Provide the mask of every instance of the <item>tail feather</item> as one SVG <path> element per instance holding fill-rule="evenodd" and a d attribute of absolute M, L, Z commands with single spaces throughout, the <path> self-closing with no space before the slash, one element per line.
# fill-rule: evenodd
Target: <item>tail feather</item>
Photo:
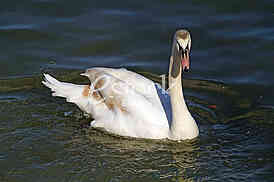
<path fill-rule="evenodd" d="M 47 87 L 51 89 L 51 91 L 53 91 L 52 95 L 54 96 L 63 97 L 67 99 L 67 102 L 74 102 L 75 100 L 76 99 L 82 96 L 82 92 L 85 86 L 83 85 L 77 85 L 70 83 L 61 82 L 54 78 L 48 74 L 44 74 L 44 81 L 41 82 Z"/>
<path fill-rule="evenodd" d="M 97 101 L 95 96 L 94 98 L 94 94 L 89 94 L 90 85 L 78 85 L 70 83 L 67 83 L 59 81 L 48 74 L 44 74 L 44 79 L 42 82 L 46 87 L 50 88 L 52 92 L 52 96 L 56 96 L 66 98 L 66 101 L 69 102 L 76 104 L 80 109 L 89 114 L 91 114 L 94 119 L 99 118 L 104 116 L 107 111 L 107 107 L 103 104 L 98 104 L 98 99 Z"/>

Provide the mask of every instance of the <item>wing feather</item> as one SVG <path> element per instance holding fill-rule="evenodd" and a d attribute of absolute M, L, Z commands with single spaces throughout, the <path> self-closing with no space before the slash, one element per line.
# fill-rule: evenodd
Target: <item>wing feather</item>
<path fill-rule="evenodd" d="M 142 76 L 133 72 L 128 71 L 125 69 L 98 68 L 92 68 L 87 70 L 81 75 L 86 76 L 90 79 L 91 85 L 91 92 L 98 92 L 102 97 L 108 109 L 114 112 L 119 113 L 135 115 L 134 118 L 136 118 L 148 120 L 155 121 L 155 117 L 159 117 L 159 120 L 164 120 L 161 118 L 166 117 L 158 113 L 164 113 L 164 111 L 159 98 L 153 82 Z M 160 121 L 158 124 L 162 124 Z M 149 115 L 148 112 L 148 107 L 149 109 Z"/>

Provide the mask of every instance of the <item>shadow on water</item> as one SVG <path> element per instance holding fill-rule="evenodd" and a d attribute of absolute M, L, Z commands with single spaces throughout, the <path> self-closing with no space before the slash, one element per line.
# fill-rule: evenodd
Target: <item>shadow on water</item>
<path fill-rule="evenodd" d="M 212 81 L 185 79 L 183 83 L 189 108 L 199 125 L 200 131 L 200 137 L 191 141 L 177 142 L 166 140 L 149 140 L 128 138 L 113 135 L 99 129 L 89 129 L 90 118 L 86 118 L 74 104 L 66 103 L 64 99 L 51 97 L 49 90 L 41 86 L 41 76 L 0 80 L 0 111 L 1 115 L 0 128 L 0 140 L 1 144 L 0 155 L 0 181 L 29 181 L 34 178 L 38 181 L 223 181 L 249 181 L 253 179 L 272 179 L 272 162 L 274 158 L 273 131 L 273 123 L 274 119 L 273 106 L 264 104 L 258 92 L 247 93 L 250 88 L 240 87 Z M 60 71 L 53 73 L 59 80 L 85 84 L 89 82 L 85 79 L 79 76 L 80 71 Z M 156 82 L 162 81 L 159 76 L 148 73 L 140 72 Z"/>

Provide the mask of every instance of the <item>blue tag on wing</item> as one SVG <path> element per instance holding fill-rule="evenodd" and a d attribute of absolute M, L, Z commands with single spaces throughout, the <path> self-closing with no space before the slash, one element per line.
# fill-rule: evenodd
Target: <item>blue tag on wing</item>
<path fill-rule="evenodd" d="M 157 91 L 158 96 L 159 96 L 161 103 L 165 112 L 167 120 L 168 120 L 169 126 L 171 126 L 172 116 L 172 110 L 170 97 L 167 91 L 164 90 L 159 84 L 155 83 L 155 87 Z"/>

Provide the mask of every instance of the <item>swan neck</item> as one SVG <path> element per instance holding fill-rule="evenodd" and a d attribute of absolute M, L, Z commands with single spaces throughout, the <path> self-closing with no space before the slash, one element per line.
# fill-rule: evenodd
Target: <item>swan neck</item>
<path fill-rule="evenodd" d="M 188 110 L 187 106 L 184 99 L 182 87 L 182 69 L 180 57 L 176 47 L 176 41 L 173 41 L 172 52 L 170 59 L 169 74 L 169 93 L 171 98 L 172 116 L 172 121 L 170 127 L 170 139 L 177 140 L 181 140 L 194 138 L 199 135 L 197 134 L 199 133 L 197 125 L 195 121 Z"/>

